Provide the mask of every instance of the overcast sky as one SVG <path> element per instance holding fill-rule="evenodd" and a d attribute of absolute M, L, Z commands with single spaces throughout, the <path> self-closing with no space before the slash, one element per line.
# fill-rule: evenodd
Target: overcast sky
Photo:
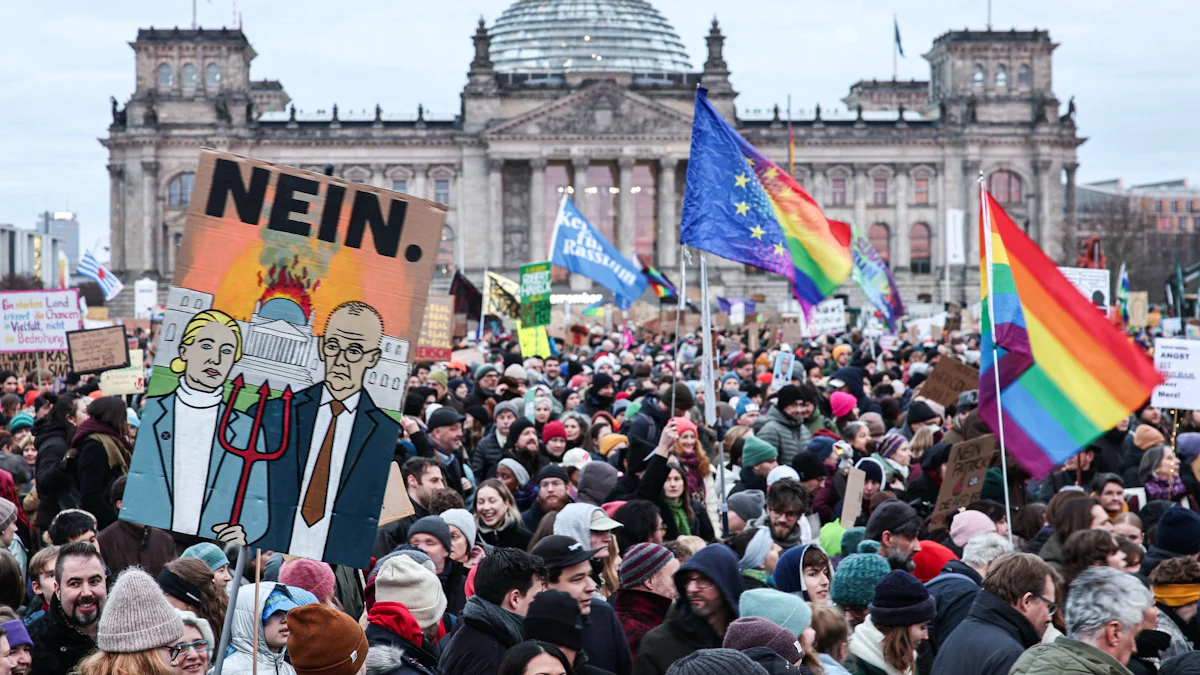
<path fill-rule="evenodd" d="M 44 3 L 9 3 L 0 33 L 0 222 L 30 227 L 41 210 L 76 210 L 83 226 L 82 248 L 108 238 L 107 152 L 98 142 L 110 123 L 109 96 L 125 102 L 134 86 L 133 40 L 139 27 L 190 26 L 191 0 L 125 0 L 116 3 L 70 0 L 46 9 Z M 1200 108 L 1194 28 L 1200 18 L 1200 5 L 1184 0 L 1154 0 L 1152 13 L 1115 0 L 993 0 L 993 28 L 1048 28 L 1059 46 L 1054 59 L 1054 90 L 1061 101 L 1077 96 L 1079 134 L 1090 139 L 1080 148 L 1080 182 L 1122 177 L 1129 183 L 1200 177 L 1200 137 L 1195 130 L 1195 111 Z M 371 109 L 378 101 L 386 111 L 413 114 L 422 102 L 433 117 L 451 117 L 456 111 L 472 53 L 471 37 L 480 14 L 491 24 L 509 0 L 362 0 L 348 4 L 313 0 L 198 0 L 199 23 L 205 27 L 234 26 L 235 6 L 258 56 L 251 69 L 254 79 L 280 79 L 299 109 Z M 987 0 L 740 0 L 651 0 L 682 36 L 694 69 L 704 63 L 707 27 L 715 14 L 726 36 L 726 55 L 741 109 L 768 108 L 792 95 L 794 109 L 837 108 L 854 80 L 892 76 L 892 13 L 897 14 L 907 57 L 899 61 L 899 77 L 928 79 L 928 66 L 921 56 L 945 30 L 985 27 Z"/>

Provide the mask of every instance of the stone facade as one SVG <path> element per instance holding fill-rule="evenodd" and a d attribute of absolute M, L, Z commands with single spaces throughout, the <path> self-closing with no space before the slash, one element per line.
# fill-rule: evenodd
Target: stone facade
<path fill-rule="evenodd" d="M 290 101 L 280 83 L 249 79 L 254 50 L 241 30 L 141 30 L 134 43 L 137 89 L 120 110 L 113 102 L 113 123 L 102 142 L 110 152 L 112 267 L 126 279 L 149 276 L 166 282 L 173 272 L 199 147 L 210 147 L 318 171 L 332 163 L 334 175 L 450 204 L 438 270 L 447 276 L 457 267 L 478 281 L 485 267 L 508 274 L 547 250 L 557 197 L 566 192 L 586 201 L 585 214 L 606 224 L 616 245 L 628 255 L 649 255 L 671 279 L 679 274 L 678 234 L 690 142 L 691 113 L 697 84 L 710 89 L 710 99 L 749 141 L 782 165 L 787 164 L 788 128 L 782 120 L 738 120 L 722 32 L 714 19 L 707 41 L 708 53 L 701 72 L 660 74 L 568 71 L 549 76 L 496 70 L 489 55 L 489 29 L 480 21 L 459 116 L 452 120 L 395 119 L 376 108 L 374 116 L 340 116 L 336 107 L 318 118 L 276 111 Z M 1056 259 L 1071 239 L 1076 148 L 1084 141 L 1075 134 L 1074 106 L 1060 118 L 1051 80 L 1052 43 L 1047 31 L 951 31 L 939 37 L 926 55 L 932 71 L 922 104 L 899 112 L 873 110 L 793 121 L 797 147 L 795 176 L 831 217 L 858 225 L 889 258 L 907 302 L 978 299 L 977 180 L 981 171 L 1012 216 Z M 790 295 L 782 278 L 718 259 L 711 263 L 713 291 L 726 295 L 761 296 L 769 305 L 785 306 Z M 968 265 L 945 265 L 945 220 L 950 208 L 964 209 Z M 590 280 L 562 277 L 559 288 L 588 289 Z M 849 98 L 866 99 L 871 89 L 860 82 Z M 902 101 L 915 102 L 911 84 L 904 83 Z M 862 296 L 847 283 L 852 306 Z"/>

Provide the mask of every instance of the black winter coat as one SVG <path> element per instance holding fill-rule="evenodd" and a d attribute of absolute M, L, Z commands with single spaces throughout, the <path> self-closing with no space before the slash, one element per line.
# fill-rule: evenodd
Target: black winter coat
<path fill-rule="evenodd" d="M 612 606 L 604 601 L 595 599 L 591 602 L 589 615 L 582 617 L 583 633 L 583 650 L 588 654 L 588 662 L 591 666 L 620 675 L 630 675 L 633 669 L 633 661 L 625 635 L 620 622 Z"/>
<path fill-rule="evenodd" d="M 375 542 L 372 554 L 377 560 L 391 553 L 397 546 L 408 543 L 407 533 L 409 528 L 422 517 L 429 515 L 429 511 L 414 500 L 410 498 L 410 502 L 414 509 L 414 514 L 383 526 L 377 529 Z"/>
<path fill-rule="evenodd" d="M 988 592 L 981 590 L 967 617 L 942 645 L 935 660 L 932 675 L 1007 675 L 1013 665 L 1025 650 L 1039 643 L 1040 639 L 1032 624 L 1004 601 Z"/>
<path fill-rule="evenodd" d="M 69 624 L 64 614 L 57 595 L 51 599 L 51 606 L 48 612 L 28 626 L 27 630 L 33 643 L 32 653 L 34 670 L 39 675 L 67 675 L 96 645 L 92 638 L 77 630 Z"/>
<path fill-rule="evenodd" d="M 742 653 L 764 669 L 770 675 L 811 675 L 811 671 L 807 667 L 794 665 L 790 663 L 783 657 L 768 647 L 753 647 L 742 651 Z"/>
<path fill-rule="evenodd" d="M 670 471 L 666 458 L 655 455 L 649 461 L 637 488 L 635 498 L 649 500 L 658 506 L 664 525 L 667 529 L 663 540 L 674 540 L 681 535 L 663 494 L 663 486 Z M 713 541 L 715 537 L 713 526 L 704 506 L 694 499 L 690 499 L 693 516 L 689 523 L 690 534 L 699 536 L 707 542 Z"/>
<path fill-rule="evenodd" d="M 697 650 L 722 647 L 722 638 L 716 634 L 706 620 L 688 611 L 677 600 L 668 612 L 663 624 L 652 630 L 643 637 L 633 671 L 634 675 L 663 675 L 673 663 Z"/>
<path fill-rule="evenodd" d="M 75 464 L 76 478 L 80 493 L 80 507 L 93 515 L 96 519 L 99 531 L 106 528 L 118 519 L 118 514 L 111 500 L 111 489 L 114 482 L 128 471 L 122 471 L 120 466 L 110 467 L 107 453 L 102 443 L 94 438 L 89 437 L 78 441 L 78 453 Z"/>
<path fill-rule="evenodd" d="M 519 640 L 515 641 L 507 633 L 492 626 L 486 622 L 464 617 L 461 626 L 446 643 L 440 656 L 438 671 L 439 675 L 495 675 L 510 648 L 518 644 Z"/>
<path fill-rule="evenodd" d="M 432 644 L 414 645 L 402 637 L 380 626 L 369 624 L 365 630 L 369 648 L 367 663 L 367 675 L 431 675 L 437 671 L 438 661 L 434 653 L 435 649 Z"/>
<path fill-rule="evenodd" d="M 447 558 L 443 574 L 439 576 L 439 580 L 442 584 L 447 601 L 446 612 L 455 616 L 460 616 L 466 603 L 465 584 L 468 571 L 462 563 Z"/>
<path fill-rule="evenodd" d="M 471 457 L 471 467 L 477 482 L 482 482 L 485 478 L 495 478 L 499 462 L 504 458 L 503 449 L 496 436 L 494 425 L 489 427 L 474 450 Z"/>
<path fill-rule="evenodd" d="M 942 569 L 941 573 L 925 585 L 936 602 L 937 611 L 934 619 L 929 625 L 929 640 L 935 654 L 959 624 L 967 617 L 979 591 L 982 578 L 975 570 L 958 560 L 951 560 Z"/>
<path fill-rule="evenodd" d="M 62 509 L 79 507 L 79 490 L 74 474 L 74 460 L 68 462 L 65 458 L 69 448 L 69 435 L 72 431 L 65 426 L 52 423 L 46 418 L 36 423 L 34 444 L 38 451 L 35 473 L 39 503 L 37 515 L 37 525 L 42 532 L 48 531 L 51 521 Z"/>
<path fill-rule="evenodd" d="M 747 467 L 741 467 L 739 476 L 740 478 L 731 489 L 728 496 L 747 490 L 760 490 L 765 494 L 768 490 L 768 486 L 765 479 L 755 474 L 751 468 Z"/>
<path fill-rule="evenodd" d="M 494 547 L 516 548 L 523 551 L 527 550 L 533 535 L 529 530 L 525 529 L 522 522 L 518 521 L 512 525 L 501 530 L 487 532 L 479 531 L 479 537 L 487 544 Z"/>

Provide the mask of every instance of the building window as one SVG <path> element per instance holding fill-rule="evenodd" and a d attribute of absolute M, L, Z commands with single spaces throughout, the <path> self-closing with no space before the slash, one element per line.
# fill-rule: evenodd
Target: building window
<path fill-rule="evenodd" d="M 182 69 L 182 85 L 185 87 L 194 87 L 197 82 L 197 74 L 195 66 L 189 63 L 184 65 Z"/>
<path fill-rule="evenodd" d="M 653 262 L 656 253 L 657 215 L 657 178 L 656 163 L 636 163 L 632 171 L 631 198 L 633 202 L 633 235 L 635 256 L 644 256 Z"/>
<path fill-rule="evenodd" d="M 450 277 L 454 274 L 455 266 L 455 243 L 456 239 L 454 231 L 450 226 L 443 226 L 436 262 L 436 273 L 443 277 Z"/>
<path fill-rule="evenodd" d="M 1164 213 L 1164 202 L 1160 200 L 1155 202 L 1155 208 L 1158 213 Z"/>
<path fill-rule="evenodd" d="M 988 182 L 988 188 L 992 195 L 999 203 L 1006 204 L 1018 203 L 1022 201 L 1022 181 L 1018 175 L 1010 171 L 1001 170 L 990 174 Z"/>
<path fill-rule="evenodd" d="M 972 82 L 972 86 L 979 88 L 983 87 L 985 80 L 985 71 L 982 65 L 976 64 L 973 69 Z"/>
<path fill-rule="evenodd" d="M 842 178 L 835 178 L 831 180 L 831 205 L 838 206 L 843 206 L 847 204 L 846 183 L 846 179 Z"/>
<path fill-rule="evenodd" d="M 878 206 L 886 206 L 888 202 L 887 198 L 888 182 L 887 178 L 873 178 L 873 205 Z"/>
<path fill-rule="evenodd" d="M 391 185 L 391 189 L 396 192 L 403 193 L 408 193 L 408 179 L 393 179 Z"/>
<path fill-rule="evenodd" d="M 910 235 L 910 266 L 913 274 L 929 274 L 931 270 L 931 244 L 929 227 L 923 223 L 915 223 L 912 228 Z"/>
<path fill-rule="evenodd" d="M 868 234 L 868 239 L 872 246 L 883 260 L 887 263 L 890 259 L 890 229 L 885 223 L 875 223 L 870 228 Z"/>
<path fill-rule="evenodd" d="M 1174 200 L 1170 202 L 1170 212 L 1174 213 L 1178 213 L 1180 209 L 1179 208 L 1179 202 Z"/>
<path fill-rule="evenodd" d="M 172 71 L 169 65 L 164 63 L 159 66 L 157 70 L 157 79 L 159 87 L 171 87 L 173 82 Z"/>
<path fill-rule="evenodd" d="M 929 178 L 918 178 L 914 180 L 914 203 L 919 204 L 929 204 Z"/>
<path fill-rule="evenodd" d="M 214 63 L 210 63 L 207 67 L 206 74 L 207 85 L 211 87 L 216 87 L 220 85 L 221 75 L 218 65 Z"/>
<path fill-rule="evenodd" d="M 1018 86 L 1025 87 L 1031 86 L 1032 82 L 1032 75 L 1030 66 L 1026 64 L 1022 64 L 1018 70 Z"/>
<path fill-rule="evenodd" d="M 169 182 L 168 193 L 168 205 L 171 207 L 187 207 L 190 203 L 190 199 L 194 182 L 195 174 L 191 172 L 186 172 L 177 176 Z"/>
<path fill-rule="evenodd" d="M 1000 88 L 1006 88 L 1008 83 L 1008 75 L 1006 66 L 1002 65 L 998 65 L 996 70 L 994 80 L 995 87 Z"/>
<path fill-rule="evenodd" d="M 434 201 L 448 205 L 450 200 L 450 179 L 436 179 L 435 182 Z"/>

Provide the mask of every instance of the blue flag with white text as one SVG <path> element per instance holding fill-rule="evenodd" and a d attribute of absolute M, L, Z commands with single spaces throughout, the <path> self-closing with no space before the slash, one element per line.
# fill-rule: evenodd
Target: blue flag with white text
<path fill-rule="evenodd" d="M 586 220 L 569 198 L 564 196 L 557 215 L 551 249 L 551 260 L 552 264 L 587 277 L 611 290 L 618 309 L 627 309 L 645 292 L 648 282 L 639 265 L 627 259 Z"/>

